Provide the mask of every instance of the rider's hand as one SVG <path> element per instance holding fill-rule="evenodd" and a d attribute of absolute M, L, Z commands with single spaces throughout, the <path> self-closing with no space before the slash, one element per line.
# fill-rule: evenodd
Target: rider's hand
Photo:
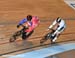
<path fill-rule="evenodd" d="M 21 27 L 19 26 L 21 25 L 17 25 L 17 28 Z"/>
<path fill-rule="evenodd" d="M 49 29 L 45 30 L 48 31 L 49 31 Z"/>

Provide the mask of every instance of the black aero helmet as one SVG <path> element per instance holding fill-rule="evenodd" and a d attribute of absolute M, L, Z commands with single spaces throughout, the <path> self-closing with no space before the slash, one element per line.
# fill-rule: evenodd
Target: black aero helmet
<path fill-rule="evenodd" d="M 61 18 L 59 16 L 56 20 L 57 23 L 60 23 L 61 22 Z"/>
<path fill-rule="evenodd" d="M 32 15 L 27 15 L 27 20 L 30 21 L 31 21 L 32 17 Z"/>

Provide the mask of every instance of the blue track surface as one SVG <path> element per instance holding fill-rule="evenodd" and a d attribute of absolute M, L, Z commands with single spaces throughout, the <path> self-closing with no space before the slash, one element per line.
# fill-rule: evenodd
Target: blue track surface
<path fill-rule="evenodd" d="M 21 54 L 20 54 L 13 56 L 7 58 L 43 58 L 56 54 L 60 53 L 71 50 L 75 49 L 75 43 L 69 43 L 67 44 L 60 44 L 52 46 L 38 50 L 36 50 L 29 52 Z"/>

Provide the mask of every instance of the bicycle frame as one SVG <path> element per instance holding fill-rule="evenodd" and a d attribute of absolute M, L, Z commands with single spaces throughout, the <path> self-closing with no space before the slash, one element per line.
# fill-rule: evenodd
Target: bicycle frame
<path fill-rule="evenodd" d="M 17 38 L 18 36 L 22 35 L 22 33 L 27 29 L 24 25 L 23 28 L 20 30 L 16 32 L 10 37 L 9 42 L 14 42 Z"/>
<path fill-rule="evenodd" d="M 40 43 L 43 43 L 49 39 L 51 40 L 52 43 L 52 38 L 53 40 L 52 35 L 55 31 L 56 30 L 51 29 L 52 31 L 46 34 L 40 41 Z"/>

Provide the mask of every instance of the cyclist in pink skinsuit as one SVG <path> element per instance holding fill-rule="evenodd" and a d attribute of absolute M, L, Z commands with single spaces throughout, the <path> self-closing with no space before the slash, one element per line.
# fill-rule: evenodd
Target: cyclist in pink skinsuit
<path fill-rule="evenodd" d="M 24 40 L 28 38 L 30 36 L 31 36 L 34 31 L 34 29 L 38 26 L 40 21 L 39 20 L 37 16 L 28 15 L 27 17 L 29 18 L 26 18 L 20 21 L 20 23 L 16 26 L 19 27 L 21 25 L 27 26 L 28 28 L 29 29 L 25 30 L 25 33 L 24 31 L 22 35 L 22 39 L 24 39 Z"/>
<path fill-rule="evenodd" d="M 37 16 L 33 16 L 32 21 L 32 25 L 33 23 L 32 28 L 36 28 L 40 22 L 38 17 Z"/>
<path fill-rule="evenodd" d="M 26 32 L 30 32 L 36 28 L 39 24 L 40 22 L 37 16 L 33 16 L 31 21 L 32 23 L 32 25 L 28 27 L 30 28 L 26 30 L 24 31 Z M 29 24 L 28 23 L 28 25 L 29 25 Z"/>

